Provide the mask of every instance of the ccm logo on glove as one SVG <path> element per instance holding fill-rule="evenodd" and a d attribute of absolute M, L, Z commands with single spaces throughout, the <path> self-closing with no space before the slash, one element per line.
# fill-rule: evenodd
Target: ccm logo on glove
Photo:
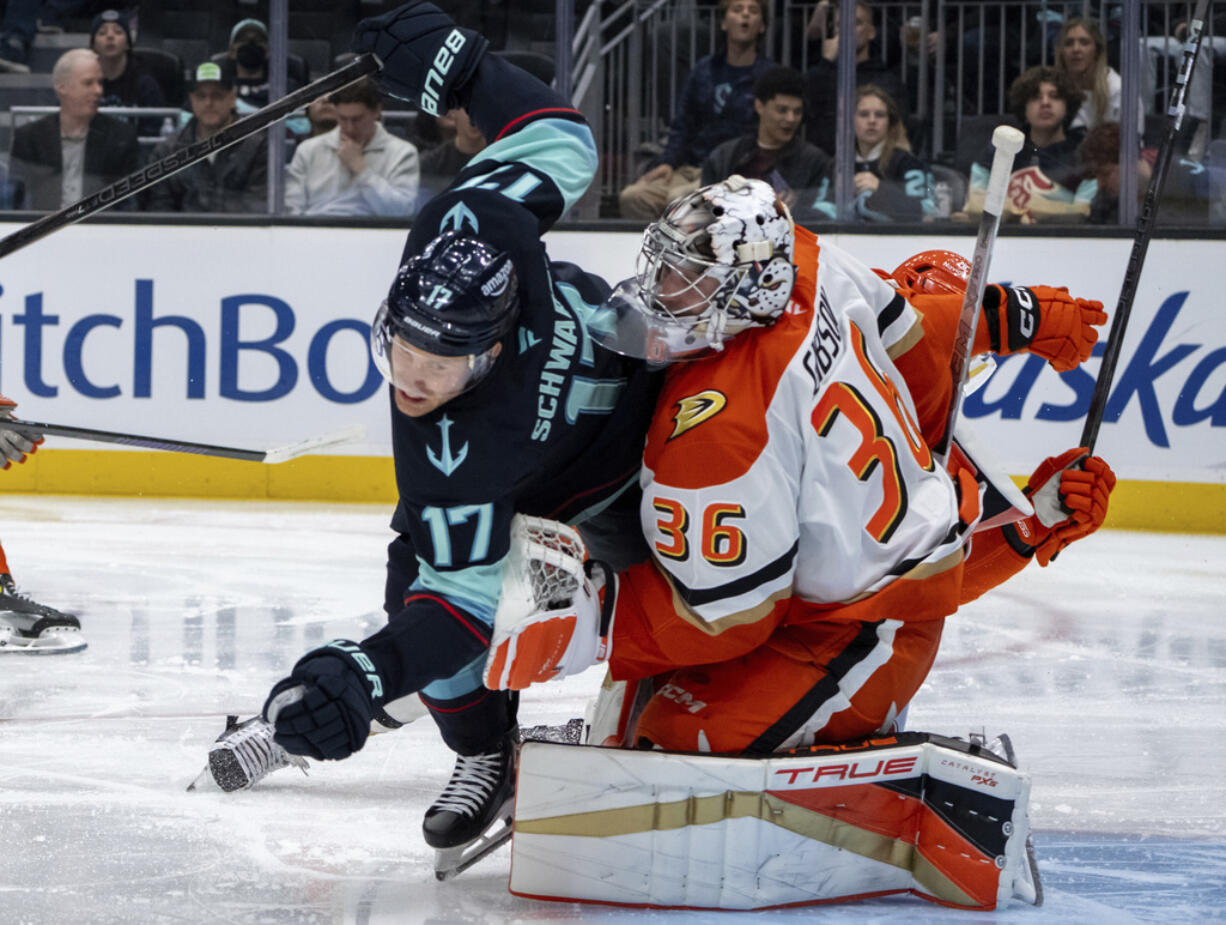
<path fill-rule="evenodd" d="M 1021 287 L 1011 287 L 1011 291 L 1015 294 L 1019 311 L 1017 320 L 1019 334 L 1028 341 L 1033 338 L 1037 328 L 1036 322 L 1037 306 L 1032 293 L 1028 289 Z"/>
<path fill-rule="evenodd" d="M 440 89 L 443 85 L 445 78 L 455 61 L 455 57 L 466 43 L 467 39 L 458 29 L 453 29 L 444 41 L 435 57 L 434 61 L 425 78 L 421 101 L 422 109 L 435 116 L 440 116 Z"/>

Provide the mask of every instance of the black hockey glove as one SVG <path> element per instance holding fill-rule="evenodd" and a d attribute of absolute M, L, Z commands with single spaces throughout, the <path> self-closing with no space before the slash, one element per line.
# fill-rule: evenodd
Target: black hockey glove
<path fill-rule="evenodd" d="M 353 50 L 358 53 L 374 52 L 383 65 L 378 80 L 386 92 L 419 105 L 427 113 L 438 116 L 457 106 L 457 93 L 471 78 L 488 46 L 488 41 L 475 31 L 458 27 L 450 17 L 431 2 L 411 2 L 380 16 L 362 20 L 355 28 Z"/>
<path fill-rule="evenodd" d="M 275 727 L 275 741 L 292 754 L 309 756 L 319 760 L 345 758 L 363 747 L 368 736 L 375 706 L 383 703 L 383 685 L 373 664 L 356 643 L 346 640 L 336 640 L 303 656 L 294 667 L 291 674 L 273 687 L 263 709 L 263 717 Z"/>

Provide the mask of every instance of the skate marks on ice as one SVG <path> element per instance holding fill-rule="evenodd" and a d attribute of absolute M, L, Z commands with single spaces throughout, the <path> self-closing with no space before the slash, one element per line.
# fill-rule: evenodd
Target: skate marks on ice
<path fill-rule="evenodd" d="M 0 921 L 119 923 L 170 922 L 710 922 L 714 915 L 523 901 L 505 892 L 510 850 L 504 847 L 450 882 L 435 881 L 432 852 L 420 838 L 420 818 L 451 775 L 452 759 L 426 720 L 373 740 L 349 762 L 312 764 L 311 775 L 276 771 L 251 791 L 184 793 L 229 713 L 254 714 L 270 686 L 305 649 L 338 636 L 359 638 L 379 624 L 388 511 L 381 506 L 350 506 L 0 497 L 0 531 L 22 584 L 49 602 L 80 614 L 91 648 L 63 659 L 6 659 L 0 672 L 0 833 L 14 850 L 0 875 Z M 1218 603 L 1226 594 L 1226 539 L 1106 533 L 1074 548 L 1047 570 L 1029 569 L 990 605 L 986 599 L 952 620 L 930 683 L 911 710 L 910 725 L 952 734 L 1008 731 L 1035 781 L 1032 814 L 1047 900 L 1039 910 L 1017 903 L 991 914 L 948 910 L 907 897 L 753 914 L 753 921 L 926 922 L 1226 922 L 1226 824 L 1221 806 L 1226 690 L 1226 628 Z M 594 672 L 523 697 L 524 725 L 566 723 L 600 683 Z"/>

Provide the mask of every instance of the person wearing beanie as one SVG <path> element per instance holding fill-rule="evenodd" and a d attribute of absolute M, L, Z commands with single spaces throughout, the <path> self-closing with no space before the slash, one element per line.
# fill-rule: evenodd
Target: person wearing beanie
<path fill-rule="evenodd" d="M 133 48 L 130 15 L 111 9 L 96 14 L 91 25 L 90 46 L 97 56 L 102 72 L 102 106 L 125 107 L 162 107 L 179 101 L 167 101 L 157 80 L 130 52 Z M 139 121 L 139 133 L 148 135 L 157 134 L 162 120 L 156 116 Z"/>

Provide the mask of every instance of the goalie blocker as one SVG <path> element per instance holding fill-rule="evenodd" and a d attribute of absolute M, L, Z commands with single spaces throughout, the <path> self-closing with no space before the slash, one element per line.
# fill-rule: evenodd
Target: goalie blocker
<path fill-rule="evenodd" d="M 511 893 L 530 898 L 666 908 L 755 909 L 820 903 L 907 893 L 948 906 L 990 910 L 1014 896 L 1037 905 L 1041 895 L 1028 848 L 1029 777 L 983 747 L 924 733 L 908 733 L 841 746 L 825 746 L 758 759 L 527 742 L 521 751 L 513 841 Z"/>

